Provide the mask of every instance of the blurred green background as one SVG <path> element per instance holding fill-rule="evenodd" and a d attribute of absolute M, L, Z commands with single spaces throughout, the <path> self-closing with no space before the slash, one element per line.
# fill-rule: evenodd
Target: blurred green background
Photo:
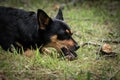
<path fill-rule="evenodd" d="M 79 46 L 80 45 L 85 42 L 89 42 L 98 43 L 102 45 L 103 44 L 107 43 L 111 45 L 112 49 L 112 51 L 116 53 L 118 55 L 113 57 L 105 56 L 101 56 L 98 54 L 96 54 L 96 52 L 100 53 L 99 50 L 100 46 L 87 45 L 83 47 L 82 47 L 76 52 L 78 55 L 78 59 L 71 61 L 64 60 L 63 58 L 59 58 L 58 59 L 56 50 L 52 49 L 49 50 L 53 51 L 51 55 L 45 54 L 40 54 L 38 49 L 33 51 L 34 55 L 35 56 L 29 57 L 27 57 L 23 55 L 18 54 L 17 55 L 15 50 L 13 54 L 8 51 L 4 51 L 1 47 L 0 50 L 0 80 L 53 80 L 120 80 L 120 1 L 118 0 L 0 0 L 0 5 L 3 6 L 13 7 L 26 10 L 28 11 L 32 11 L 36 12 L 38 8 L 39 9 L 43 9 L 50 17 L 54 18 L 58 12 L 58 8 L 62 8 L 64 18 L 65 22 L 69 25 L 74 32 L 73 38 L 78 42 Z M 113 43 L 113 41 L 117 41 L 117 43 Z M 110 41 L 108 42 L 104 42 L 105 40 Z"/>

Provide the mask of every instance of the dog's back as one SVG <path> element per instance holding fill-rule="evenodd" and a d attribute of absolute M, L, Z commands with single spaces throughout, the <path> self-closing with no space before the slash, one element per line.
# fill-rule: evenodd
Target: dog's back
<path fill-rule="evenodd" d="M 2 46 L 6 51 L 10 46 L 10 44 L 15 44 L 15 41 L 19 40 L 21 43 L 26 44 L 29 42 L 32 42 L 33 38 L 32 36 L 35 35 L 38 28 L 37 19 L 36 14 L 33 12 L 29 12 L 19 9 L 12 8 L 8 7 L 0 7 L 0 45 L 2 45 Z"/>

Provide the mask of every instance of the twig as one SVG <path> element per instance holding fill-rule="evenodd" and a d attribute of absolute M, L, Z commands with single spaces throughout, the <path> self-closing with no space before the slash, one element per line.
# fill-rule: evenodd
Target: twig
<path fill-rule="evenodd" d="M 81 46 L 81 47 L 85 47 L 83 46 L 88 45 L 99 46 L 99 48 L 96 53 L 97 54 L 99 54 L 99 56 L 101 52 L 101 55 L 108 55 L 112 56 L 117 54 L 116 53 L 112 51 L 112 48 L 110 44 L 105 44 L 107 43 L 103 44 L 97 43 L 89 41 L 89 42 L 82 43 Z"/>
<path fill-rule="evenodd" d="M 90 45 L 97 46 L 101 46 L 101 44 L 89 41 L 89 42 L 82 43 L 81 46 L 82 47 L 84 47 L 86 45 Z"/>
<path fill-rule="evenodd" d="M 115 40 L 109 39 L 102 39 L 104 40 L 99 40 L 97 41 L 108 43 L 113 43 L 117 44 L 120 43 L 120 40 L 116 39 Z"/>

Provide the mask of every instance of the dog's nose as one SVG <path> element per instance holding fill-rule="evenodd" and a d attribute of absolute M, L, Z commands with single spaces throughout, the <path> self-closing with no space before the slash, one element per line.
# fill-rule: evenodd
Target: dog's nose
<path fill-rule="evenodd" d="M 76 50 L 77 50 L 81 47 L 79 45 L 75 45 Z"/>

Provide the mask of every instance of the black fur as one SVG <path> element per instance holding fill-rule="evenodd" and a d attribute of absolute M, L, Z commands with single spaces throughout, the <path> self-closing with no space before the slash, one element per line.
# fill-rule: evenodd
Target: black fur
<path fill-rule="evenodd" d="M 24 48 L 26 48 L 31 47 L 29 46 L 35 47 L 36 42 L 38 46 L 44 43 L 44 38 L 42 38 L 43 34 L 42 31 L 43 33 L 42 29 L 40 32 L 39 26 L 37 20 L 37 15 L 33 12 L 27 12 L 23 10 L 10 8 L 2 7 L 0 7 L 0 43 L 3 48 L 4 49 L 6 50 L 11 47 L 11 44 L 15 45 L 16 43 L 17 42 L 18 42 L 24 46 Z"/>
<path fill-rule="evenodd" d="M 43 10 L 39 9 L 38 9 L 37 13 L 30 11 L 26 11 L 19 9 L 12 8 L 8 7 L 2 7 L 1 5 L 0 10 L 0 44 L 4 50 L 7 50 L 11 48 L 11 44 L 12 45 L 16 48 L 20 48 L 21 46 L 20 46 L 16 43 L 20 43 L 22 46 L 25 51 L 27 48 L 31 48 L 31 47 L 35 49 L 37 47 L 43 46 L 48 44 L 52 42 L 51 39 L 51 38 L 53 35 L 57 35 L 57 39 L 61 41 L 68 40 L 72 40 L 75 45 L 70 48 L 70 52 L 68 53 L 71 53 L 78 49 L 79 47 L 75 41 L 73 39 L 70 34 L 66 33 L 66 29 L 69 30 L 70 30 L 69 26 L 63 21 L 63 17 L 62 12 L 63 11 L 59 10 L 58 14 L 55 19 L 50 18 Z M 74 52 L 75 56 L 77 55 Z"/>

